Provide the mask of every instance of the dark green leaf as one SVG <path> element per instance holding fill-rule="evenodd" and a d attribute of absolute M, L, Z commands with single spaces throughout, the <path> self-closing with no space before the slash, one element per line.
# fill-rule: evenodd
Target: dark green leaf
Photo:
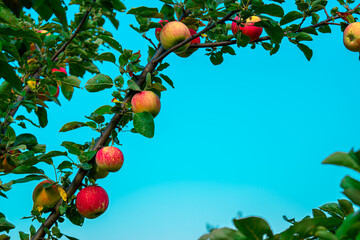
<path fill-rule="evenodd" d="M 233 221 L 235 226 L 240 232 L 246 236 L 246 239 L 253 240 L 263 239 L 263 236 L 266 235 L 271 238 L 273 235 L 272 231 L 269 225 L 264 219 L 256 217 L 247 217 L 249 218 L 235 219 Z"/>
<path fill-rule="evenodd" d="M 45 108 L 43 107 L 38 107 L 36 111 L 35 109 L 35 112 L 38 117 L 39 121 L 39 125 L 43 128 L 47 126 L 48 122 L 47 116 L 47 112 Z"/>
<path fill-rule="evenodd" d="M 120 44 L 113 38 L 105 35 L 100 35 L 99 38 L 103 40 L 116 50 L 120 52 L 122 52 L 122 48 Z"/>
<path fill-rule="evenodd" d="M 103 106 L 102 106 L 95 110 L 93 113 L 99 115 L 109 114 L 113 114 L 113 112 L 111 110 L 112 107 L 109 105 L 105 105 Z"/>
<path fill-rule="evenodd" d="M 20 91 L 22 86 L 22 83 L 18 76 L 16 74 L 14 70 L 11 65 L 10 66 L 7 62 L 0 60 L 0 78 L 3 78 L 15 88 Z"/>
<path fill-rule="evenodd" d="M 140 112 L 142 113 L 138 113 L 134 114 L 134 119 L 133 124 L 136 131 L 142 135 L 146 137 L 151 138 L 154 136 L 154 132 L 155 128 L 153 117 L 151 113 L 145 112 Z"/>
<path fill-rule="evenodd" d="M 132 80 L 128 80 L 127 83 L 128 87 L 132 90 L 137 91 L 141 91 L 140 87 Z"/>
<path fill-rule="evenodd" d="M 116 61 L 116 59 L 113 53 L 109 52 L 104 52 L 106 53 L 103 53 L 97 56 L 94 60 L 103 61 L 107 61 L 115 63 Z"/>
<path fill-rule="evenodd" d="M 344 152 L 336 152 L 325 159 L 322 163 L 325 164 L 331 164 L 346 167 L 357 171 L 360 172 L 360 167 L 357 161 L 348 154 Z"/>
<path fill-rule="evenodd" d="M 51 1 L 47 1 L 49 5 L 49 6 L 53 12 L 59 20 L 61 24 L 62 24 L 64 29 L 67 29 L 68 27 L 67 19 L 66 14 L 65 8 L 62 5 L 60 0 L 49 0 Z"/>
<path fill-rule="evenodd" d="M 80 86 L 81 81 L 80 81 L 78 77 L 70 75 L 71 76 L 68 76 L 64 78 L 59 79 L 59 81 L 65 84 L 70 86 L 77 87 L 79 88 Z"/>
<path fill-rule="evenodd" d="M 31 134 L 21 134 L 17 136 L 15 142 L 14 141 L 14 146 L 22 145 L 23 144 L 27 146 L 33 146 L 38 144 L 37 140 L 35 136 Z"/>
<path fill-rule="evenodd" d="M 42 175 L 27 175 L 26 177 L 18 179 L 12 181 L 13 184 L 22 183 L 26 183 L 26 182 L 38 180 L 45 179 L 46 177 Z"/>
<path fill-rule="evenodd" d="M 352 203 L 349 201 L 345 199 L 339 199 L 338 201 L 341 209 L 343 212 L 345 216 L 347 216 L 352 213 L 354 213 L 354 209 Z"/>
<path fill-rule="evenodd" d="M 299 19 L 303 17 L 303 14 L 299 12 L 295 11 L 292 11 L 288 13 L 280 20 L 280 25 L 284 25 L 288 23 L 293 22 L 295 20 Z"/>
<path fill-rule="evenodd" d="M 174 88 L 174 85 L 172 80 L 167 76 L 163 74 L 159 74 L 160 77 L 165 81 L 173 88 Z"/>
<path fill-rule="evenodd" d="M 74 121 L 75 122 L 71 122 L 64 124 L 66 125 L 63 125 L 59 131 L 60 132 L 65 132 L 76 129 L 81 127 L 88 126 L 87 124 L 82 122 Z"/>
<path fill-rule="evenodd" d="M 318 28 L 318 30 L 319 32 L 324 33 L 331 33 L 331 29 L 329 25 L 324 25 Z"/>
<path fill-rule="evenodd" d="M 30 174 L 35 173 L 40 174 L 44 174 L 44 171 L 33 166 L 28 166 L 22 165 L 24 166 L 19 166 L 15 168 L 12 172 L 12 173 L 17 174 Z"/>
<path fill-rule="evenodd" d="M 80 215 L 76 209 L 75 205 L 72 205 L 68 207 L 66 211 L 66 217 L 74 224 L 80 226 L 82 226 L 84 222 L 84 218 Z"/>
<path fill-rule="evenodd" d="M 66 168 L 72 169 L 72 163 L 69 161 L 64 161 L 56 168 L 61 171 L 62 170 Z"/>
<path fill-rule="evenodd" d="M 113 6 L 115 10 L 122 12 L 125 10 L 126 10 L 126 8 L 124 4 L 119 0 L 112 0 Z"/>
<path fill-rule="evenodd" d="M 11 229 L 15 228 L 15 226 L 9 222 L 5 220 L 7 219 L 4 218 L 0 218 L 0 232 L 5 231 L 11 230 Z"/>
<path fill-rule="evenodd" d="M 334 216 L 345 217 L 345 216 L 338 203 L 326 203 L 318 208 L 326 212 L 332 216 Z"/>
<path fill-rule="evenodd" d="M 297 45 L 299 49 L 303 52 L 308 61 L 310 61 L 312 57 L 313 53 L 313 51 L 307 46 L 303 44 L 299 43 Z"/>
<path fill-rule="evenodd" d="M 109 76 L 102 74 L 98 74 L 92 78 L 88 80 L 85 86 L 86 90 L 90 92 L 96 92 L 101 91 L 107 88 L 111 88 L 113 86 L 113 82 L 111 78 Z"/>
<path fill-rule="evenodd" d="M 274 4 L 266 4 L 264 5 L 259 7 L 255 9 L 256 12 L 260 14 L 266 14 L 272 16 L 278 17 L 282 17 L 284 15 L 284 11 L 281 6 Z"/>
<path fill-rule="evenodd" d="M 41 40 L 37 33 L 36 34 L 33 30 L 18 28 L 11 27 L 8 25 L 0 23 L 0 35 L 3 35 L 8 36 L 8 35 L 21 38 L 26 38 L 39 45 L 41 45 Z"/>

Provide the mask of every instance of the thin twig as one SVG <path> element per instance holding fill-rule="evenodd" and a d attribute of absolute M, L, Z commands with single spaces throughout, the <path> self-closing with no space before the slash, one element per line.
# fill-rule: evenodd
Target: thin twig
<path fill-rule="evenodd" d="M 143 37 L 147 40 L 153 45 L 154 49 L 158 48 L 156 46 L 150 38 L 149 38 L 144 34 L 142 34 L 142 38 Z"/>

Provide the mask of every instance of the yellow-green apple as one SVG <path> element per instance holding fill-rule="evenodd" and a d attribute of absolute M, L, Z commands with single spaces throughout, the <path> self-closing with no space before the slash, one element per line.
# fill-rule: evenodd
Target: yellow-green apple
<path fill-rule="evenodd" d="M 351 51 L 356 52 L 360 52 L 360 22 L 356 22 L 349 24 L 344 31 L 343 36 L 343 41 L 346 48 Z"/>
<path fill-rule="evenodd" d="M 135 113 L 140 113 L 145 111 L 150 113 L 155 117 L 157 116 L 160 110 L 161 106 L 160 100 L 159 98 L 154 92 L 150 91 L 142 91 L 140 92 L 135 94 L 131 100 L 132 110 Z"/>
<path fill-rule="evenodd" d="M 188 57 L 196 51 L 199 49 L 197 48 L 188 48 L 188 49 L 181 53 L 176 53 L 178 56 L 186 58 L 187 57 Z M 198 37 L 194 39 L 189 43 L 192 44 L 199 44 L 200 42 L 200 37 Z M 191 36 L 197 33 L 195 30 L 191 29 L 189 29 L 189 30 L 191 34 Z"/>
<path fill-rule="evenodd" d="M 263 29 L 264 28 L 260 27 L 254 26 L 255 23 L 260 21 L 262 20 L 258 17 L 256 16 L 252 16 L 247 19 L 246 18 L 246 22 L 243 27 L 235 22 L 233 22 L 231 28 L 234 35 L 240 30 L 244 33 L 243 34 L 250 37 L 250 41 L 254 41 L 259 38 L 262 33 Z M 240 17 L 238 16 L 234 18 L 236 19 L 234 20 L 240 20 Z"/>
<path fill-rule="evenodd" d="M 59 193 L 58 188 L 56 184 L 52 185 L 49 187 L 45 188 L 44 185 L 47 184 L 53 184 L 54 182 L 50 180 L 45 180 L 41 182 L 34 188 L 32 199 L 33 197 L 34 206 L 41 209 L 46 209 L 54 207 L 60 199 L 61 197 Z"/>
<path fill-rule="evenodd" d="M 187 26 L 181 22 L 177 21 L 173 21 L 168 23 L 163 27 L 163 28 L 160 33 L 160 41 L 162 46 L 167 50 L 185 40 L 191 36 L 191 34 Z M 184 51 L 189 47 L 190 43 L 188 43 L 183 46 L 175 50 L 177 51 L 174 52 L 180 53 Z"/>
<path fill-rule="evenodd" d="M 95 218 L 99 216 L 105 212 L 107 208 L 109 203 L 109 199 L 108 195 L 104 189 L 102 187 L 98 186 L 89 186 L 80 190 L 76 198 L 76 202 L 75 204 L 78 211 L 83 217 L 91 219 Z"/>
<path fill-rule="evenodd" d="M 108 146 L 100 149 L 97 153 L 95 157 L 95 159 L 97 166 L 103 170 L 105 170 L 111 172 L 115 172 L 121 169 L 122 166 L 124 161 L 124 157 L 123 154 L 120 149 L 117 148 L 112 146 Z"/>
<path fill-rule="evenodd" d="M 168 23 L 168 20 L 160 20 L 159 23 L 160 23 L 162 27 L 160 28 L 156 28 L 155 31 L 155 35 L 158 41 L 160 41 L 160 33 L 165 24 Z"/>

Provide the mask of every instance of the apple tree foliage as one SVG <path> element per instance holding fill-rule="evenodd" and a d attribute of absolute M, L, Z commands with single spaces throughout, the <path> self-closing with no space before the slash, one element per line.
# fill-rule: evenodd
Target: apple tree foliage
<path fill-rule="evenodd" d="M 51 211 L 45 212 L 37 208 L 32 209 L 30 218 L 42 224 L 37 230 L 32 224 L 27 233 L 19 232 L 20 239 L 57 239 L 62 238 L 77 239 L 60 232 L 60 224 L 67 219 L 75 225 L 82 225 L 85 219 L 75 210 L 75 192 L 83 186 L 96 184 L 92 172 L 96 152 L 103 146 L 119 144 L 118 134 L 129 122 L 133 121 L 133 132 L 149 138 L 153 137 L 155 125 L 152 115 L 146 112 L 134 114 L 131 110 L 131 97 L 142 89 L 152 91 L 159 95 L 169 87 L 174 87 L 174 82 L 161 72 L 171 65 L 165 61 L 166 56 L 201 35 L 203 43 L 190 45 L 190 48 L 204 48 L 212 64 L 217 65 L 223 63 L 223 56 L 227 54 L 236 55 L 235 48 L 260 47 L 272 55 L 278 52 L 284 40 L 297 46 L 307 59 L 311 59 L 314 51 L 305 44 L 319 34 L 343 30 L 350 23 L 355 21 L 360 9 L 354 0 L 337 0 L 338 7 L 327 9 L 327 0 L 294 0 L 297 7 L 286 13 L 282 6 L 283 0 L 160 0 L 162 8 L 140 6 L 128 10 L 120 0 L 71 0 L 69 4 L 59 0 L 0 0 L 0 136 L 1 168 L 5 166 L 4 159 L 12 166 L 10 170 L 1 169 L 1 176 L 8 175 L 12 177 L 12 181 L 5 183 L 0 181 L 0 196 L 6 198 L 6 192 L 11 190 L 12 185 L 49 178 L 38 162 L 46 163 L 56 169 L 57 180 L 62 198 Z M 276 235 L 264 219 L 257 217 L 234 219 L 234 229 L 226 228 L 214 229 L 199 238 L 203 240 L 282 239 L 360 239 L 360 213 L 354 211 L 353 205 L 360 206 L 360 182 L 347 175 L 340 184 L 349 200 L 342 199 L 335 203 L 328 203 L 312 210 L 312 215 L 298 221 L 284 217 L 290 224 L 290 228 Z M 78 89 L 82 81 L 86 82 L 85 87 L 88 92 L 97 92 L 109 88 L 113 89 L 114 104 L 102 106 L 92 111 L 85 121 L 75 120 L 65 124 L 59 131 L 65 133 L 85 126 L 99 134 L 98 138 L 81 144 L 68 141 L 64 141 L 57 151 L 46 151 L 46 144 L 38 142 L 34 132 L 17 134 L 14 125 L 24 128 L 29 124 L 43 129 L 48 125 L 47 112 L 51 110 L 46 103 L 52 101 L 60 105 L 56 92 L 58 85 L 64 97 L 70 101 L 74 91 Z M 147 60 L 143 63 L 138 49 L 127 49 L 118 42 L 110 32 L 103 28 L 106 21 L 110 21 L 117 30 L 122 13 L 135 16 L 131 28 L 149 41 Z M 198 32 L 190 38 L 165 51 L 160 44 L 156 45 L 147 35 L 153 34 L 154 28 L 160 27 L 159 20 L 180 21 Z M 246 19 L 254 14 L 262 19 L 254 25 L 264 28 L 266 35 L 252 42 L 240 31 L 233 35 L 230 30 L 236 16 Z M 348 167 L 360 173 L 360 152 L 351 151 L 347 153 L 337 152 L 325 159 L 324 163 Z M 105 61 L 112 62 L 119 67 L 119 75 L 113 79 L 101 72 L 95 63 Z M 7 233 L 16 226 L 6 220 L 5 213 L 0 213 L 0 239 L 9 239 Z M 68 21 L 68 4 L 77 5 L 79 10 L 72 21 Z M 70 74 L 50 70 L 66 66 Z M 29 115 L 17 115 L 18 108 L 24 108 Z M 37 11 L 39 19 L 31 18 L 28 11 Z M 84 79 L 85 73 L 93 74 L 92 78 Z M 112 115 L 111 121 L 106 121 L 104 115 Z M 77 161 L 70 161 L 69 155 L 76 156 Z M 37 116 L 38 121 L 31 120 L 32 115 Z M 114 51 L 121 55 L 117 60 Z"/>

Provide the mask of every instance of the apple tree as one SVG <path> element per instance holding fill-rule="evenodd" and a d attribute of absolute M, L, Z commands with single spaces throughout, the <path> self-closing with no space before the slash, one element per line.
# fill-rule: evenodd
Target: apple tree
<path fill-rule="evenodd" d="M 40 227 L 29 226 L 29 232 L 19 232 L 20 239 L 57 239 L 61 238 L 76 239 L 61 232 L 59 224 L 67 220 L 80 227 L 86 218 L 96 218 L 106 210 L 109 196 L 96 181 L 109 173 L 120 170 L 124 160 L 121 150 L 112 145 L 119 145 L 119 133 L 128 125 L 133 126 L 131 132 L 151 139 L 155 133 L 154 119 L 160 111 L 160 97 L 167 87 L 174 87 L 170 77 L 161 72 L 171 65 L 165 59 L 170 54 L 175 54 L 182 58 L 190 57 L 197 49 L 204 48 L 212 64 L 221 65 L 226 54 L 236 55 L 236 48 L 260 48 L 272 55 L 279 51 L 283 42 L 287 41 L 296 46 L 306 59 L 311 60 L 314 51 L 305 44 L 318 35 L 335 31 L 344 31 L 344 44 L 351 51 L 360 52 L 360 26 L 355 22 L 360 9 L 354 0 L 337 0 L 338 7 L 327 9 L 327 0 L 295 0 L 295 9 L 285 12 L 282 5 L 284 0 L 265 1 L 261 0 L 160 0 L 162 8 L 142 6 L 129 9 L 119 0 L 72 0 L 68 3 L 60 0 L 10 0 L 0 2 L 0 100 L 0 149 L 1 153 L 0 164 L 1 176 L 12 179 L 7 182 L 0 181 L 0 195 L 6 198 L 6 192 L 12 190 L 12 185 L 33 181 L 40 181 L 33 194 L 34 206 L 30 218 L 40 223 Z M 355 212 L 353 204 L 360 206 L 360 182 L 348 176 L 340 184 L 349 200 L 342 199 L 335 203 L 324 204 L 300 221 L 285 218 L 291 225 L 287 230 L 275 235 L 266 221 L 257 217 L 234 219 L 235 229 L 225 228 L 213 229 L 199 239 L 360 239 L 360 212 Z M 93 109 L 85 121 L 76 119 L 63 125 L 59 131 L 66 132 L 86 127 L 98 134 L 98 138 L 80 144 L 65 140 L 56 151 L 47 151 L 45 143 L 39 143 L 34 132 L 17 134 L 17 129 L 26 127 L 30 124 L 40 128 L 46 128 L 48 123 L 47 112 L 51 110 L 47 102 L 59 103 L 59 93 L 71 102 L 74 91 L 79 91 L 80 83 L 85 81 L 85 89 L 93 94 L 112 87 L 113 105 L 106 105 Z M 120 44 L 104 26 L 107 20 L 118 29 L 122 14 L 134 15 L 134 22 L 130 27 L 148 41 L 148 55 L 145 63 L 138 49 L 128 49 Z M 360 153 L 352 151 L 348 153 L 338 152 L 325 159 L 323 163 L 344 166 L 360 172 Z M 100 70 L 95 63 L 105 61 L 118 65 L 119 75 L 113 79 Z M 0 213 L 1 239 L 9 239 L 7 233 L 16 226 L 6 220 L 6 212 Z M 70 22 L 69 5 L 78 7 L 78 12 Z M 48 172 L 51 167 L 55 169 L 56 179 L 50 179 Z M 29 114 L 21 115 L 17 112 L 21 107 Z M 29 13 L 39 14 L 38 19 L 33 19 Z M 94 74 L 92 78 L 84 79 L 86 73 Z M 40 163 L 46 163 L 50 168 L 44 169 Z M 110 121 L 106 120 L 105 116 L 111 116 Z M 74 162 L 69 156 L 76 156 Z M 114 52 L 120 56 L 116 60 Z"/>

